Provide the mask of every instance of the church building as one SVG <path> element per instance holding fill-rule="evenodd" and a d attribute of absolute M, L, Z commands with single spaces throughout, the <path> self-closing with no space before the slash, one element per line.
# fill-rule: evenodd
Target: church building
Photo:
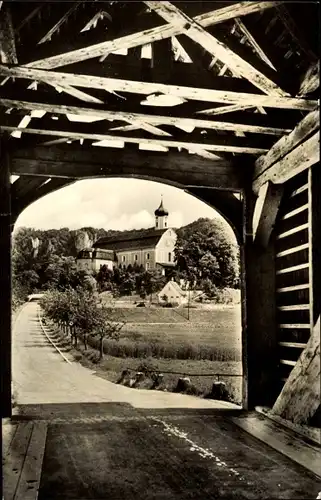
<path fill-rule="evenodd" d="M 175 266 L 174 259 L 174 250 L 177 237 L 176 231 L 169 226 L 169 214 L 163 205 L 163 199 L 158 208 L 154 211 L 155 219 L 154 227 L 138 230 L 125 231 L 116 236 L 100 238 L 93 246 L 93 248 L 84 250 L 78 254 L 77 261 L 78 267 L 82 269 L 89 269 L 94 271 L 98 271 L 101 265 L 105 265 L 110 269 L 116 267 L 126 269 L 129 267 L 142 266 L 145 270 L 160 269 L 165 276 L 167 270 Z"/>

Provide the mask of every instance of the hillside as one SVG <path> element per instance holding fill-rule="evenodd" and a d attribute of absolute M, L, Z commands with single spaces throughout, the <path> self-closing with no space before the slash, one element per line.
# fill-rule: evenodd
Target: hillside
<path fill-rule="evenodd" d="M 13 288 L 23 290 L 23 295 L 50 288 L 54 288 L 62 290 L 69 286 L 75 287 L 83 284 L 85 271 L 80 272 L 76 267 L 75 258 L 81 249 L 90 247 L 101 237 L 121 236 L 123 233 L 136 235 L 142 230 L 118 231 L 101 228 L 85 227 L 78 230 L 71 230 L 67 228 L 45 230 L 22 227 L 15 232 L 13 239 L 12 259 L 13 265 Z M 202 218 L 187 225 L 177 229 L 178 237 L 175 253 L 178 265 L 178 280 L 185 271 L 186 265 L 195 275 L 197 284 L 203 289 L 215 295 L 213 286 L 226 287 L 233 287 L 238 285 L 238 251 L 228 226 L 216 218 L 212 220 Z M 108 281 L 116 282 L 118 288 L 125 282 L 130 284 L 130 290 L 134 289 L 137 276 L 131 275 L 129 269 L 121 274 L 118 269 L 115 277 L 105 276 Z M 125 294 L 128 287 L 122 287 L 121 294 Z M 101 287 L 101 291 L 109 288 Z"/>

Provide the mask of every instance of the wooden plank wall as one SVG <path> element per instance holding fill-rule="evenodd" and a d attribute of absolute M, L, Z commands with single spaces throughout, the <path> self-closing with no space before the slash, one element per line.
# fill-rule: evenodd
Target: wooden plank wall
<path fill-rule="evenodd" d="M 311 191 L 310 186 L 311 176 L 308 169 L 286 183 L 283 197 L 274 231 L 276 255 L 276 295 L 278 338 L 278 392 L 282 390 L 283 386 L 310 337 L 313 324 L 311 313 L 312 296 L 311 249 Z"/>

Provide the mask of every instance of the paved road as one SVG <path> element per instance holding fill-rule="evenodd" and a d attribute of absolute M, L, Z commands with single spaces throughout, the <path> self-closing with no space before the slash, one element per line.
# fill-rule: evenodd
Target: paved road
<path fill-rule="evenodd" d="M 15 324 L 13 367 L 13 374 L 20 417 L 42 419 L 48 422 L 47 438 L 38 500 L 79 500 L 96 499 L 126 500 L 245 499 L 289 498 L 304 499 L 316 498 L 321 488 L 321 482 L 305 470 L 235 426 L 228 418 L 231 411 L 227 405 L 186 396 L 131 389 L 113 384 L 96 376 L 76 363 L 68 364 L 56 353 L 44 337 L 37 319 L 37 304 L 31 303 L 24 308 Z"/>

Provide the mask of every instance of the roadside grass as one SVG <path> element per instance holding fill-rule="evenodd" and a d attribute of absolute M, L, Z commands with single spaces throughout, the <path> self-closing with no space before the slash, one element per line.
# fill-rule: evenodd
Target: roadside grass
<path fill-rule="evenodd" d="M 229 362 L 211 361 L 203 360 L 199 361 L 191 360 L 182 360 L 162 359 L 148 358 L 142 361 L 147 364 L 155 370 L 161 372 L 164 376 L 161 390 L 174 391 L 177 385 L 178 379 L 185 376 L 189 377 L 192 385 L 196 387 L 200 397 L 206 397 L 211 391 L 213 383 L 218 380 L 224 382 L 231 398 L 236 404 L 241 404 L 242 396 L 242 363 L 233 361 Z M 123 360 L 119 358 L 110 356 L 106 356 L 100 363 L 95 366 L 95 370 L 97 375 L 113 382 L 116 384 L 123 370 L 130 369 L 133 377 L 141 368 L 142 360 L 135 358 L 127 358 Z M 148 376 L 140 387 L 148 389 L 152 387 L 152 381 Z M 174 373 L 165 373 L 167 372 L 176 372 Z M 232 375 L 241 375 L 239 376 L 230 376 Z"/>

